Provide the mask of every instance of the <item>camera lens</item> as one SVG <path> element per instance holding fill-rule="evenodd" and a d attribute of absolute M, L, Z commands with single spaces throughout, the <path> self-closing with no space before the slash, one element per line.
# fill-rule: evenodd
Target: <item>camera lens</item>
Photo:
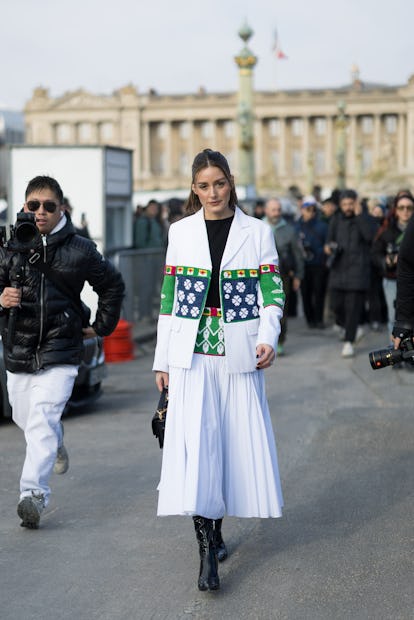
<path fill-rule="evenodd" d="M 385 349 L 379 350 L 369 353 L 369 358 L 371 366 L 374 370 L 396 364 L 402 360 L 402 351 L 398 349 L 396 351 L 392 346 Z"/>

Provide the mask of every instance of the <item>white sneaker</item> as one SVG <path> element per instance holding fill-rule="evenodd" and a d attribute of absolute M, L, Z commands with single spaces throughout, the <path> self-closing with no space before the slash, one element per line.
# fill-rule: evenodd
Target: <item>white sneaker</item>
<path fill-rule="evenodd" d="M 62 446 L 58 448 L 55 462 L 53 472 L 60 475 L 66 473 L 69 467 L 69 458 L 68 453 L 63 443 Z"/>
<path fill-rule="evenodd" d="M 353 357 L 354 355 L 354 350 L 353 346 L 351 342 L 345 342 L 343 346 L 342 353 L 342 357 L 346 358 Z"/>
<path fill-rule="evenodd" d="M 364 337 L 365 333 L 364 329 L 360 326 L 359 325 L 356 332 L 355 341 L 357 343 Z"/>

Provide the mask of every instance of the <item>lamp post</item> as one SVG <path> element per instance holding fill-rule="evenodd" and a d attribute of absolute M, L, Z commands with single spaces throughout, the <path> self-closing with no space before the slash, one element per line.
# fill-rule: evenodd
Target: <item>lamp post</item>
<path fill-rule="evenodd" d="M 253 104 L 253 70 L 257 62 L 257 59 L 247 46 L 247 42 L 253 34 L 252 30 L 246 22 L 240 29 L 238 33 L 240 37 L 244 42 L 244 46 L 238 56 L 235 57 L 235 61 L 239 68 L 239 80 L 238 101 L 237 118 L 239 130 L 238 155 L 239 163 L 238 179 L 239 183 L 245 187 L 246 195 L 247 200 L 256 196 L 255 179 L 254 152 L 254 127 Z"/>
<path fill-rule="evenodd" d="M 338 115 L 336 120 L 337 138 L 337 149 L 336 153 L 337 171 L 336 187 L 341 190 L 346 188 L 346 136 L 347 120 L 345 114 L 345 102 L 341 101 L 338 104 Z"/>

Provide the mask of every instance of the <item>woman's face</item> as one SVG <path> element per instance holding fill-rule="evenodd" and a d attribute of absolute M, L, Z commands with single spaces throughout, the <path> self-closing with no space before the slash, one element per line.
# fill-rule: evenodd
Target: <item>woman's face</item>
<path fill-rule="evenodd" d="M 203 169 L 198 172 L 192 185 L 192 190 L 198 197 L 204 209 L 205 219 L 224 219 L 233 215 L 233 210 L 229 207 L 229 203 L 232 186 L 221 169 L 215 166 L 210 166 Z"/>
<path fill-rule="evenodd" d="M 414 207 L 413 202 L 407 197 L 403 197 L 397 202 L 396 209 L 396 214 L 398 221 L 402 224 L 407 224 L 413 213 Z"/>

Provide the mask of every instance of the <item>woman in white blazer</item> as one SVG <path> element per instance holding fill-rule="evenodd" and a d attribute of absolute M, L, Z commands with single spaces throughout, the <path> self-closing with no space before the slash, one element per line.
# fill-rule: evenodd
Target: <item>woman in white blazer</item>
<path fill-rule="evenodd" d="M 240 517 L 280 517 L 283 504 L 276 449 L 265 391 L 263 370 L 274 362 L 284 302 L 284 295 L 278 269 L 278 257 L 271 228 L 264 223 L 247 215 L 238 207 L 234 183 L 227 161 L 221 153 L 207 149 L 197 155 L 193 163 L 191 192 L 186 204 L 187 217 L 170 226 L 154 364 L 159 391 L 168 386 L 169 398 L 157 515 L 189 515 L 193 517 L 201 560 L 198 587 L 202 591 L 219 589 L 217 561 L 227 558 L 227 550 L 221 535 L 221 524 L 224 514 Z"/>

